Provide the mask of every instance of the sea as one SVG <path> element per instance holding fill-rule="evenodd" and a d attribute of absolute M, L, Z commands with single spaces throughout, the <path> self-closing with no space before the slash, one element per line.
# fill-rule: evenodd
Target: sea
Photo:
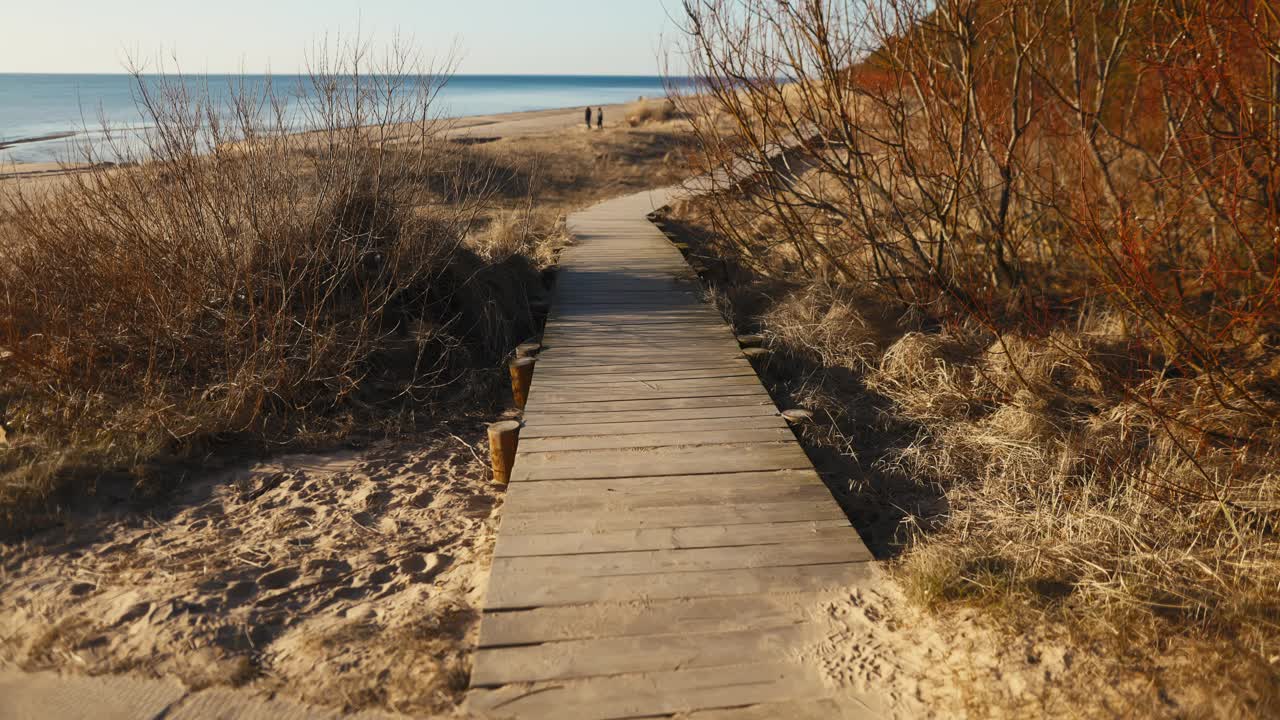
<path fill-rule="evenodd" d="M 105 126 L 115 131 L 144 131 L 148 124 L 139 106 L 139 81 L 131 75 L 118 74 L 0 74 L 0 146 L 32 138 L 50 138 L 39 142 L 20 142 L 0 149 L 0 164 L 73 160 L 83 142 L 101 134 Z M 668 86 L 688 86 L 688 79 L 647 76 L 455 75 L 448 78 L 431 105 L 431 114 L 442 118 L 618 103 L 666 95 Z M 267 76 L 204 75 L 183 77 L 178 83 L 217 106 L 228 106 L 235 87 L 262 88 L 268 81 Z M 309 77 L 273 75 L 269 79 L 271 87 L 284 97 L 290 130 L 307 130 L 307 112 L 299 110 L 314 86 Z M 439 78 L 412 78 L 409 83 L 428 84 Z M 171 77 L 162 80 L 172 88 L 176 79 Z M 143 83 L 154 84 L 157 78 L 143 78 Z"/>

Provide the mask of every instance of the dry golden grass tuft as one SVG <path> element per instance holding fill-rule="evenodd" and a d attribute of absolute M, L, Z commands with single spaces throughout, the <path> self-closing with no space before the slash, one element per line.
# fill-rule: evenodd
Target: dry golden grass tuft
<path fill-rule="evenodd" d="M 624 112 L 628 126 L 635 128 L 652 124 L 671 122 L 681 117 L 674 102 L 665 98 L 639 100 L 629 105 Z"/>
<path fill-rule="evenodd" d="M 538 270 L 550 268 L 555 264 L 557 253 L 568 240 L 561 213 L 554 207 L 526 205 L 526 207 L 497 211 L 490 217 L 487 224 L 468 238 L 467 245 L 489 262 L 500 262 L 516 256 L 528 258 Z"/>

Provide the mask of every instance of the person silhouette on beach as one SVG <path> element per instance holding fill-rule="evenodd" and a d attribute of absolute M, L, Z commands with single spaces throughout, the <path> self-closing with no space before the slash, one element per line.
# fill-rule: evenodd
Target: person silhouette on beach
<path fill-rule="evenodd" d="M 603 129 L 603 109 L 598 107 L 597 112 L 597 129 Z M 589 120 L 587 125 L 590 125 Z"/>
<path fill-rule="evenodd" d="M 592 123 L 592 111 L 589 106 L 585 111 L 585 118 L 587 129 L 590 130 Z"/>

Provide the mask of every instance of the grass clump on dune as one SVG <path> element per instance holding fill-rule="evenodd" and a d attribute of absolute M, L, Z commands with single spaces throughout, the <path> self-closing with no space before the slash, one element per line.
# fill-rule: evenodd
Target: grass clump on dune
<path fill-rule="evenodd" d="M 636 127 L 673 121 L 682 117 L 673 101 L 666 98 L 639 100 L 627 106 L 624 112 L 627 124 L 631 127 Z"/>

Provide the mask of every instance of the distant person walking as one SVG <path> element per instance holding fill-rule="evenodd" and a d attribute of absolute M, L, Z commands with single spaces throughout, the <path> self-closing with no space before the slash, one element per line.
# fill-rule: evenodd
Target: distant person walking
<path fill-rule="evenodd" d="M 603 109 L 598 107 L 597 112 L 597 128 L 602 130 L 603 126 Z M 588 119 L 588 125 L 590 124 Z"/>
<path fill-rule="evenodd" d="M 587 129 L 590 131 L 592 123 L 592 111 L 590 107 L 587 107 L 585 111 L 585 120 Z"/>

